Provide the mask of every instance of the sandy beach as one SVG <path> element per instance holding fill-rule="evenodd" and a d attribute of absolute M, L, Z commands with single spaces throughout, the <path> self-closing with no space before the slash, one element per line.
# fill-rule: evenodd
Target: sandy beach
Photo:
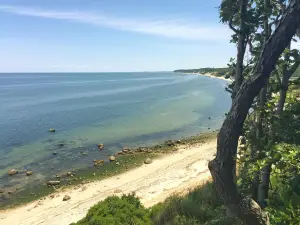
<path fill-rule="evenodd" d="M 103 180 L 97 181 L 82 185 L 77 186 L 72 189 L 62 191 L 58 191 L 53 195 L 48 196 L 44 198 L 16 208 L 0 211 L 0 225 L 66 225 L 79 220 L 85 216 L 89 208 L 107 197 L 113 195 L 120 195 L 134 192 L 136 195 L 146 207 L 150 207 L 155 204 L 163 201 L 172 194 L 182 194 L 210 179 L 210 174 L 207 167 L 208 161 L 212 159 L 216 149 L 216 141 L 214 140 L 203 144 L 198 144 L 190 147 L 182 146 L 175 152 L 154 160 L 152 164 L 144 165 L 140 167 L 122 174 Z M 71 199 L 67 201 L 62 200 L 65 195 L 69 195 Z"/>
<path fill-rule="evenodd" d="M 204 73 L 206 74 L 200 73 L 196 73 L 199 75 L 205 76 L 213 78 L 215 78 L 223 80 L 230 81 L 230 79 L 226 79 L 226 78 L 222 76 L 220 77 L 221 76 L 216 76 L 211 73 Z"/>
<path fill-rule="evenodd" d="M 188 73 L 186 74 L 197 75 L 206 76 L 212 78 L 224 80 L 228 81 L 232 81 L 229 79 L 227 79 L 223 76 L 216 76 L 212 73 Z"/>

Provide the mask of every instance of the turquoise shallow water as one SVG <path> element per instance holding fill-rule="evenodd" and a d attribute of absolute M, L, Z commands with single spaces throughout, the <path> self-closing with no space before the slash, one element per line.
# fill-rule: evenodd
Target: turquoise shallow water
<path fill-rule="evenodd" d="M 208 131 L 208 128 L 214 129 L 219 128 L 230 105 L 230 96 L 225 91 L 226 81 L 207 77 L 168 72 L 157 72 L 155 73 L 73 73 L 51 74 L 0 74 L 0 188 L 26 182 L 32 182 L 33 177 L 29 179 L 20 176 L 8 177 L 6 174 L 8 169 L 15 168 L 21 170 L 29 170 L 38 171 L 35 175 L 35 181 L 41 181 L 52 176 L 60 170 L 68 170 L 92 165 L 92 159 L 104 157 L 100 155 L 96 145 L 100 143 L 104 143 L 108 154 L 118 151 L 124 146 L 130 146 L 151 145 L 164 140 L 185 137 Z M 88 152 L 88 156 L 82 158 L 80 151 Z M 56 128 L 56 133 L 48 133 L 49 128 Z M 55 150 L 59 154 L 55 156 L 52 154 Z"/>

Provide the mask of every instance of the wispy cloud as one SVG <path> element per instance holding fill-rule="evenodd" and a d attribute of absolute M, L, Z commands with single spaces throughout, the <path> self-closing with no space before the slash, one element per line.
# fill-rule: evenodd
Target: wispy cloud
<path fill-rule="evenodd" d="M 134 32 L 154 35 L 192 40 L 206 40 L 221 41 L 229 39 L 230 33 L 227 28 L 217 24 L 213 25 L 209 25 L 205 24 L 201 25 L 200 21 L 198 22 L 171 20 L 148 20 L 137 18 L 120 18 L 107 15 L 102 15 L 88 12 L 47 10 L 36 8 L 0 5 L 0 11 L 18 15 L 36 17 L 69 21 L 94 25 L 96 26 L 107 27 L 114 29 Z"/>

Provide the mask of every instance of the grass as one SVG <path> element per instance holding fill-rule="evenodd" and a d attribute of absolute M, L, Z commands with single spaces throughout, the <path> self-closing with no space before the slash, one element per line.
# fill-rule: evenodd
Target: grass
<path fill-rule="evenodd" d="M 185 196 L 173 196 L 168 199 L 163 203 L 161 203 L 151 208 L 151 218 L 154 225 L 182 225 L 186 224 L 197 225 L 238 225 L 242 223 L 236 219 L 232 218 L 228 218 L 226 215 L 226 211 L 221 200 L 218 196 L 212 183 L 207 183 L 197 188 Z"/>
<path fill-rule="evenodd" d="M 106 199 L 91 207 L 85 218 L 74 224 L 81 225 L 106 224 L 123 225 L 130 225 L 134 224 L 141 225 L 217 225 L 240 225 L 242 224 L 238 219 L 226 217 L 226 211 L 219 197 L 218 197 L 213 184 L 209 182 L 195 189 L 185 196 L 173 196 L 169 198 L 164 202 L 147 209 L 142 206 L 139 199 L 132 195 L 118 197 L 114 196 Z"/>
<path fill-rule="evenodd" d="M 134 154 L 118 155 L 116 158 L 120 165 L 116 165 L 116 163 L 110 163 L 108 162 L 99 167 L 91 167 L 83 169 L 72 171 L 74 176 L 70 177 L 65 175 L 58 179 L 52 179 L 55 180 L 59 180 L 62 182 L 56 191 L 54 188 L 49 187 L 45 184 L 40 184 L 35 187 L 30 188 L 16 192 L 12 194 L 8 195 L 1 199 L 0 209 L 5 209 L 10 208 L 31 202 L 38 199 L 43 198 L 48 195 L 57 191 L 65 189 L 72 188 L 77 185 L 86 183 L 107 178 L 127 171 L 143 165 L 145 159 L 150 158 L 154 159 L 166 154 L 172 153 L 174 149 L 178 148 L 181 144 L 186 146 L 193 145 L 199 143 L 204 143 L 215 138 L 217 133 L 211 132 L 213 133 L 207 133 L 196 136 L 189 137 L 182 139 L 180 143 L 174 145 L 167 141 L 161 144 L 156 145 L 151 147 L 142 147 L 146 152 L 135 152 Z"/>

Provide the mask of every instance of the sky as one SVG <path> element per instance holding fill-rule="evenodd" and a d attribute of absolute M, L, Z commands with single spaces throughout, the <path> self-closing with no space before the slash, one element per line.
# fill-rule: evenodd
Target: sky
<path fill-rule="evenodd" d="M 235 56 L 235 46 L 229 42 L 231 33 L 227 26 L 219 22 L 218 7 L 221 0 L 102 0 L 0 0 L 0 72 L 117 72 L 140 71 L 168 71 L 185 68 L 218 67 L 225 67 L 230 58 Z"/>

